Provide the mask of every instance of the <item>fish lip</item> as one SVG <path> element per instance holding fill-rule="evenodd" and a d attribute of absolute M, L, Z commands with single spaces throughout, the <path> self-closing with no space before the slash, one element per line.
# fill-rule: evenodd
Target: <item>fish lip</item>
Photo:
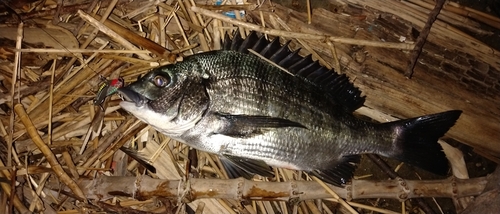
<path fill-rule="evenodd" d="M 118 88 L 118 92 L 121 96 L 124 101 L 133 102 L 135 103 L 137 107 L 140 107 L 146 105 L 149 101 L 150 100 L 133 90 L 128 87 Z"/>

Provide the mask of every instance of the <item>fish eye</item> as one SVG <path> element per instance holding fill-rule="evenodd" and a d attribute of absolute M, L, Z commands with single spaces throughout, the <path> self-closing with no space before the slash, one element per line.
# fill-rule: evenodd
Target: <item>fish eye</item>
<path fill-rule="evenodd" d="M 170 83 L 170 79 L 164 76 L 158 75 L 153 78 L 153 82 L 155 86 L 160 87 L 162 88 L 166 86 Z"/>

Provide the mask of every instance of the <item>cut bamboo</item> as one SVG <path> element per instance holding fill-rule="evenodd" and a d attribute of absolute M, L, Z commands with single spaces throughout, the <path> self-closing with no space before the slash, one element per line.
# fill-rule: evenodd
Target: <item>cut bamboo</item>
<path fill-rule="evenodd" d="M 331 196 L 320 184 L 315 181 L 266 182 L 246 180 L 242 178 L 236 179 L 201 179 L 191 178 L 189 182 L 190 196 L 184 198 L 197 199 L 207 198 L 230 199 L 268 200 L 287 201 L 292 199 L 296 201 L 312 200 L 322 198 L 331 198 Z M 104 199 L 112 198 L 114 192 L 132 195 L 134 190 L 137 197 L 145 197 L 160 196 L 177 199 L 183 193 L 183 186 L 185 182 L 181 180 L 155 179 L 142 176 L 140 180 L 139 189 L 130 189 L 137 180 L 133 177 L 117 176 L 110 177 L 104 176 L 92 180 L 86 179 L 82 180 L 80 185 L 86 186 L 85 193 L 90 200 L 100 197 Z M 404 180 L 410 189 L 407 198 L 431 197 L 461 197 L 479 194 L 486 187 L 486 177 L 475 178 L 463 180 L 450 178 L 451 179 L 429 181 L 411 180 Z M 348 194 L 352 195 L 352 199 L 377 198 L 391 198 L 400 200 L 401 189 L 395 187 L 399 185 L 397 180 L 370 181 L 366 180 L 353 180 L 349 188 L 343 187 L 327 186 L 332 189 L 342 198 L 346 198 Z"/>

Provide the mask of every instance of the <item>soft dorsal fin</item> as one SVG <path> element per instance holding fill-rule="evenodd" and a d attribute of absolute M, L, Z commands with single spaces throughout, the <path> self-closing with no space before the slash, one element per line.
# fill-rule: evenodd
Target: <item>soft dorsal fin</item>
<path fill-rule="evenodd" d="M 253 30 L 244 40 L 237 30 L 231 39 L 226 33 L 223 48 L 223 50 L 231 50 L 243 53 L 249 53 L 248 49 L 251 49 L 266 58 L 280 66 L 289 72 L 295 75 L 306 79 L 312 83 L 318 86 L 340 104 L 348 111 L 351 112 L 357 109 L 363 105 L 365 97 L 361 95 L 361 91 L 350 82 L 348 77 L 344 74 L 339 75 L 332 69 L 328 69 L 312 59 L 311 55 L 303 57 L 298 54 L 300 49 L 292 51 L 288 48 L 290 41 L 282 45 L 278 36 L 271 41 L 267 40 L 263 35 L 259 36 Z"/>

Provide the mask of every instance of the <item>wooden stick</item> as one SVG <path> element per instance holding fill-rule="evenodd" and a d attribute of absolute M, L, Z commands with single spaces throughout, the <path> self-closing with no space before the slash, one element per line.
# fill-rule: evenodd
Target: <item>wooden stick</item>
<path fill-rule="evenodd" d="M 172 57 L 169 50 L 168 50 L 162 46 L 152 41 L 141 36 L 136 33 L 129 30 L 110 20 L 107 20 L 103 22 L 108 28 L 115 32 L 128 41 L 140 47 L 142 47 L 148 50 L 158 56 L 169 60 L 172 60 Z M 101 17 L 98 15 L 94 15 L 95 18 L 99 19 Z M 172 61 L 171 62 L 175 62 L 175 56 Z M 140 52 L 135 52 L 138 53 Z"/>
<path fill-rule="evenodd" d="M 190 195 L 184 198 L 199 199 L 203 198 L 260 200 L 287 201 L 291 199 L 299 201 L 327 198 L 332 197 L 317 181 L 299 181 L 295 180 L 286 182 L 267 182 L 246 180 L 241 178 L 237 179 L 200 179 L 190 178 Z M 180 180 L 166 180 L 141 177 L 140 189 L 126 188 L 136 183 L 136 177 L 102 176 L 92 180 L 83 179 L 80 184 L 85 190 L 88 198 L 103 200 L 113 197 L 112 192 L 140 196 L 146 199 L 156 196 L 161 196 L 177 199 L 179 192 L 179 183 L 185 183 Z M 487 177 L 480 177 L 465 180 L 459 179 L 425 180 L 404 180 L 409 189 L 408 198 L 437 197 L 461 197 L 481 194 L 487 183 Z M 353 180 L 349 188 L 327 185 L 332 189 L 342 198 L 346 198 L 348 194 L 352 195 L 352 199 L 362 199 L 378 197 L 396 199 L 400 200 L 401 189 L 394 187 L 399 185 L 397 180 L 382 180 L 378 181 L 362 180 Z"/>
<path fill-rule="evenodd" d="M 14 108 L 15 112 L 18 114 L 21 121 L 24 125 L 27 132 L 30 136 L 33 141 L 44 155 L 46 158 L 48 163 L 50 164 L 59 180 L 70 188 L 72 191 L 78 198 L 80 200 L 87 201 L 86 197 L 82 190 L 77 184 L 63 169 L 57 160 L 56 156 L 52 152 L 48 146 L 44 143 L 42 139 L 39 135 L 34 125 L 31 120 L 28 116 L 22 104 L 16 104 Z"/>
<path fill-rule="evenodd" d="M 14 105 L 15 89 L 17 78 L 18 73 L 20 72 L 21 58 L 21 53 L 17 52 L 16 51 L 14 58 L 14 67 L 12 75 L 11 95 L 11 106 L 13 106 Z M 10 114 L 9 129 L 9 137 L 7 140 L 7 166 L 12 166 L 12 148 L 14 128 L 14 114 L 12 113 Z M 24 24 L 25 23 L 21 22 L 18 27 L 16 42 L 16 49 L 22 48 L 21 47 L 23 38 Z M 18 97 L 20 97 L 19 94 Z"/>
<path fill-rule="evenodd" d="M 362 40 L 324 35 L 317 35 L 305 33 L 291 32 L 279 30 L 274 29 L 266 28 L 253 24 L 236 20 L 218 13 L 217 13 L 197 7 L 191 7 L 192 12 L 193 11 L 212 18 L 218 19 L 228 23 L 247 28 L 251 30 L 258 31 L 267 34 L 289 38 L 318 40 L 336 42 L 340 43 L 364 46 L 370 46 L 388 48 L 393 48 L 397 49 L 410 50 L 414 48 L 414 45 L 409 43 L 399 43 L 383 42 Z"/>
<path fill-rule="evenodd" d="M 429 15 L 428 19 L 424 27 L 421 31 L 419 36 L 416 41 L 413 51 L 411 52 L 409 64 L 405 73 L 405 76 L 410 79 L 412 77 L 416 63 L 428 36 L 430 32 L 432 25 L 437 18 L 445 2 L 445 0 L 437 0 L 434 8 Z"/>
<path fill-rule="evenodd" d="M 128 49 L 133 50 L 141 50 L 138 48 L 126 39 L 105 25 L 100 22 L 90 15 L 80 10 L 77 13 L 81 18 L 85 20 L 98 29 L 115 40 Z M 147 60 L 151 60 L 153 58 L 149 56 L 149 55 L 141 53 L 137 53 L 137 55 L 143 59 Z"/>

